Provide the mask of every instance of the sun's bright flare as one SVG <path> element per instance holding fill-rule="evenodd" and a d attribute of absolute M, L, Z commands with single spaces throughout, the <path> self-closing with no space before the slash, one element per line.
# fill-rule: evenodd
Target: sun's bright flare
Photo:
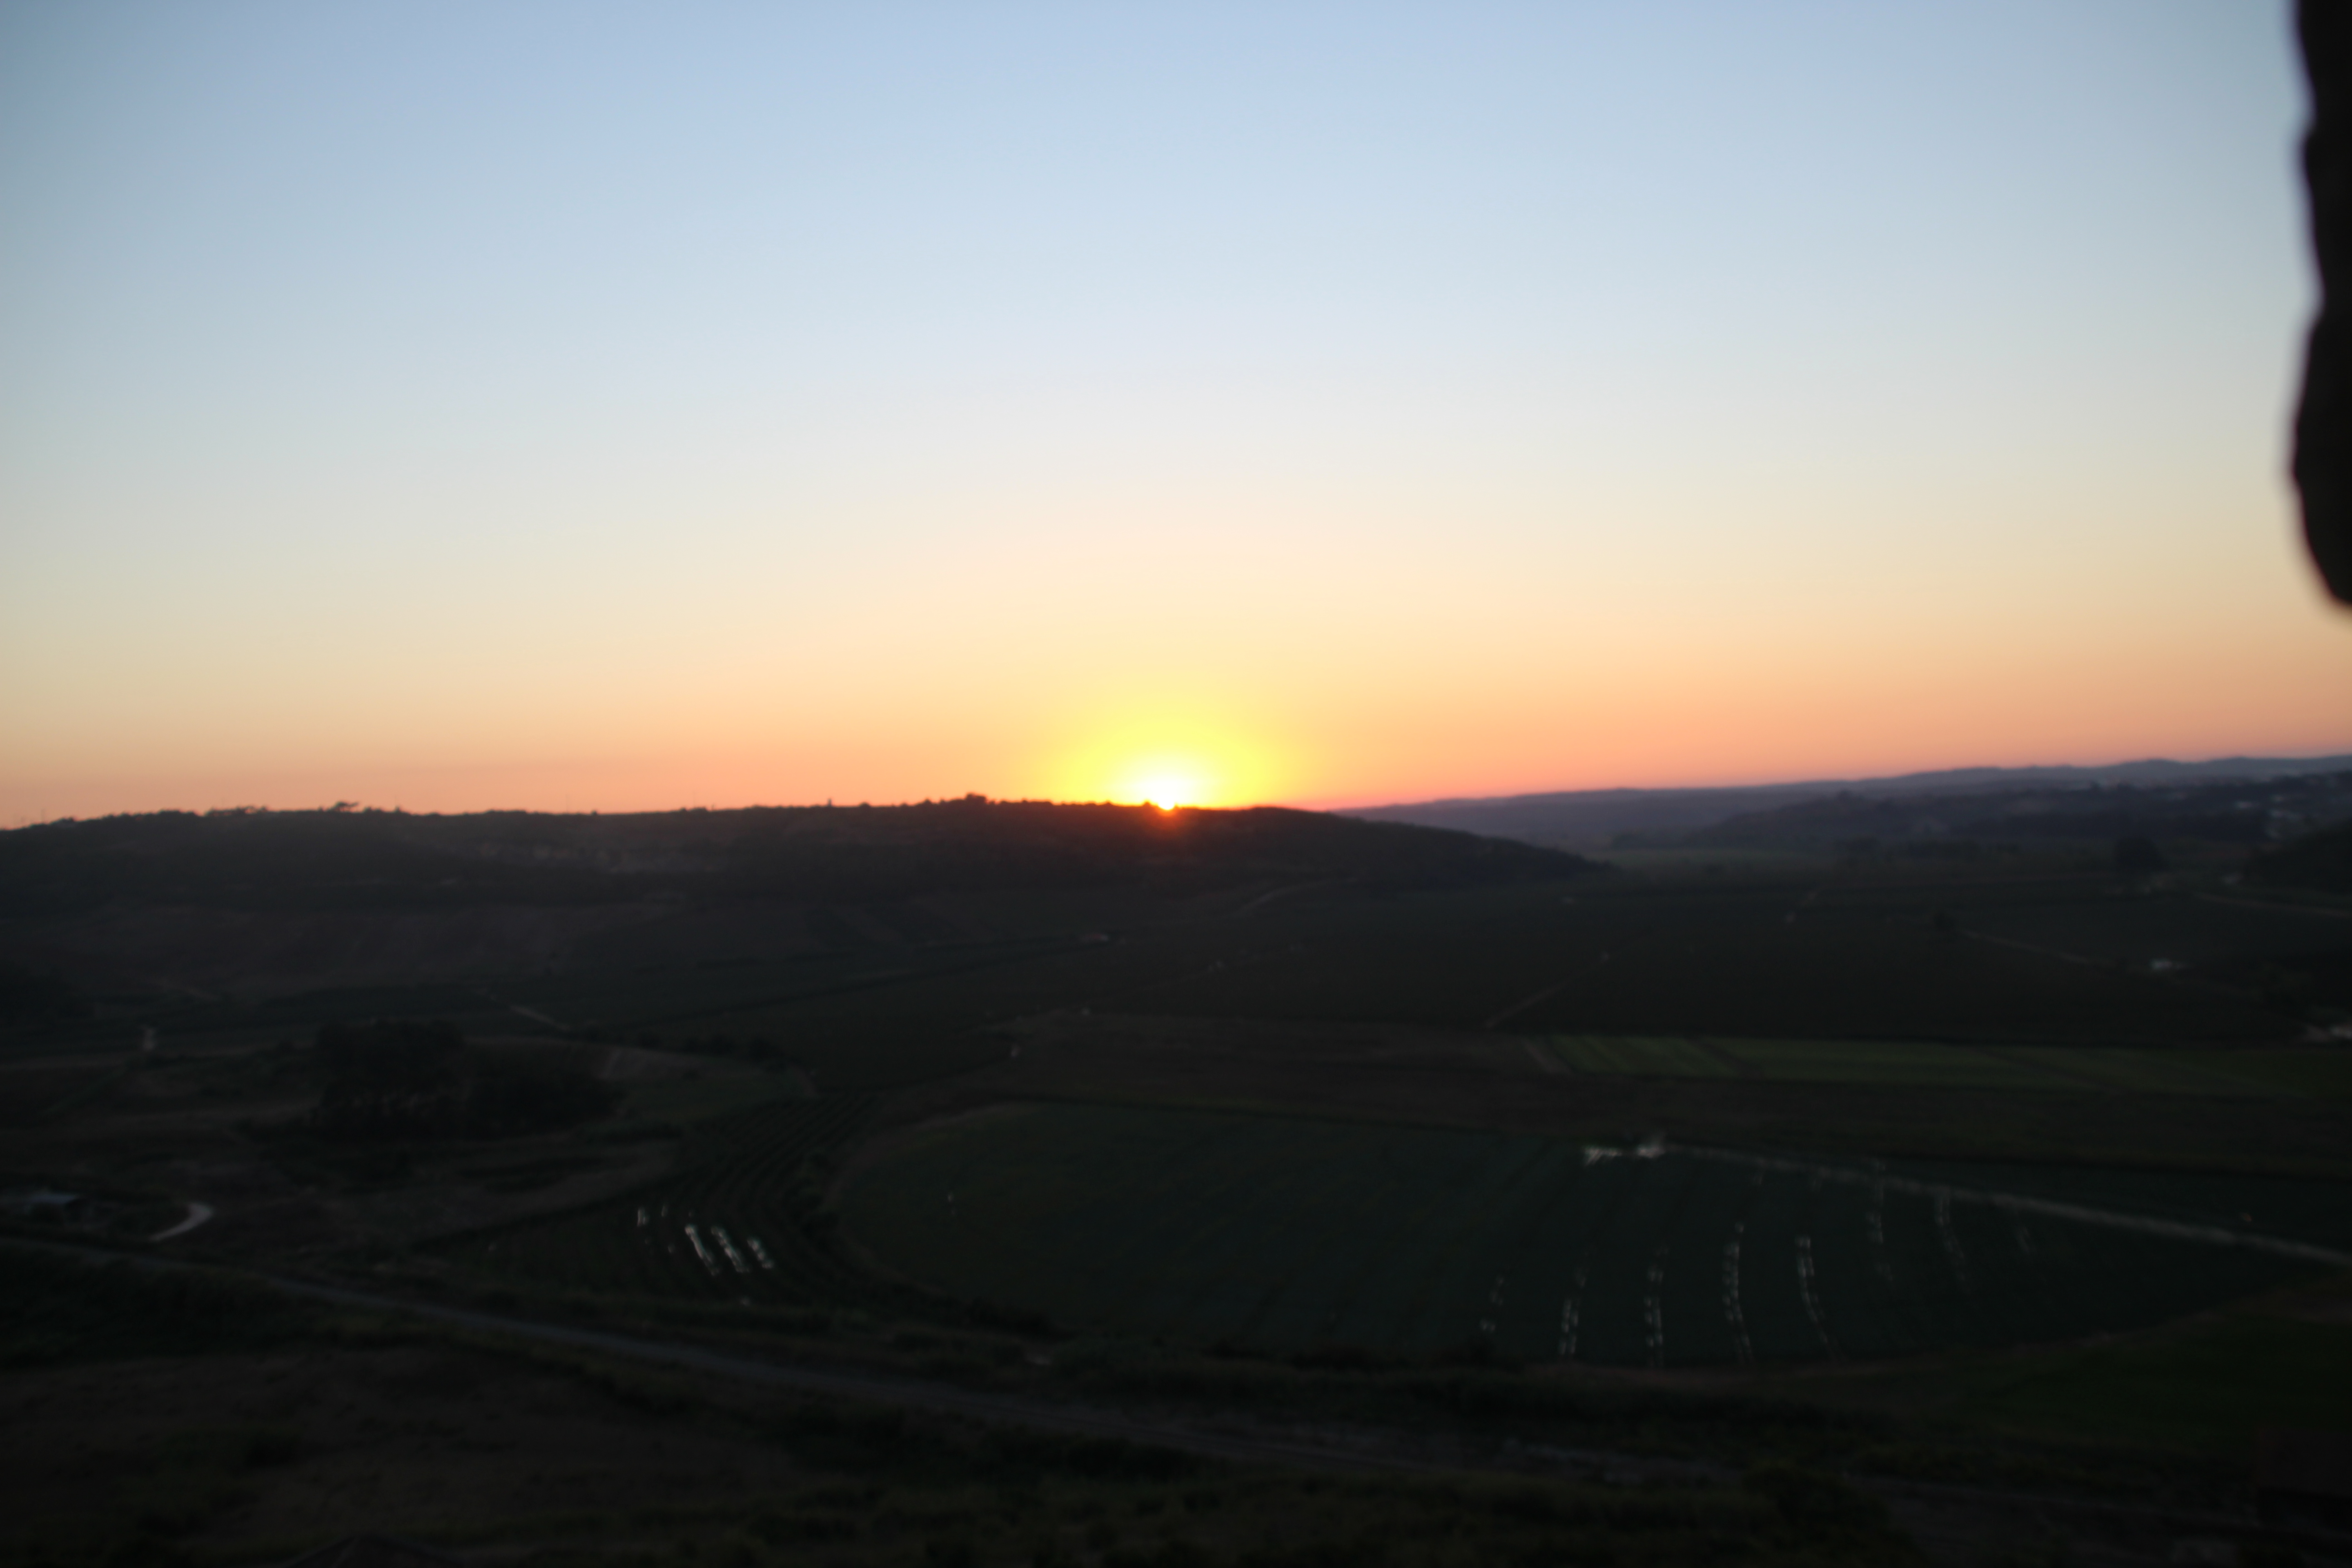
<path fill-rule="evenodd" d="M 1222 771 L 1202 755 L 1160 751 L 1123 760 L 1110 768 L 1110 798 L 1115 801 L 1148 804 L 1163 811 L 1223 803 Z"/>
<path fill-rule="evenodd" d="M 1149 719 L 1123 715 L 1106 722 L 1055 767 L 1054 798 L 1150 805 L 1168 813 L 1182 808 L 1223 808 L 1258 804 L 1278 797 L 1284 783 L 1270 750 L 1237 727 L 1164 712 Z"/>
<path fill-rule="evenodd" d="M 1201 792 L 1195 780 L 1171 775 L 1163 775 L 1142 780 L 1136 788 L 1142 801 L 1163 811 L 1172 811 L 1181 806 L 1197 804 Z"/>

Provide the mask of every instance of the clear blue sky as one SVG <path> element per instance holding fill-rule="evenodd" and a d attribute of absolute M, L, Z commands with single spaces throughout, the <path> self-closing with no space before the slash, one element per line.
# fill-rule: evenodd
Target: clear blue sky
<path fill-rule="evenodd" d="M 547 806 L 1133 791 L 1153 769 L 1206 798 L 1331 800 L 1845 773 L 1948 764 L 2352 748 L 2352 624 L 2324 606 L 2294 550 L 2284 430 L 2311 291 L 2292 155 L 2304 109 L 2284 8 L 2268 4 L 923 5 L 0 4 L 0 818 L 247 801 Z"/>

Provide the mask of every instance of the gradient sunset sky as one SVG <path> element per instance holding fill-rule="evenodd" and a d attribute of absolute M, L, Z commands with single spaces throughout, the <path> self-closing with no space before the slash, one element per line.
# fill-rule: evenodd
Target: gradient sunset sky
<path fill-rule="evenodd" d="M 2294 155 L 2305 106 L 2284 5 L 2229 0 L 1916 5 L 924 5 L 0 3 L 0 821 L 236 805 L 609 809 L 990 795 L 1343 804 L 1587 787 L 1758 782 L 1967 765 L 2352 751 L 2352 617 L 2326 605 L 2296 542 L 2285 434 L 2313 291 Z"/>

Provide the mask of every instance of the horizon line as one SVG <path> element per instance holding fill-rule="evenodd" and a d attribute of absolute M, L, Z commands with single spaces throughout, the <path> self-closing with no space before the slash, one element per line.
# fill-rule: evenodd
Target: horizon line
<path fill-rule="evenodd" d="M 563 816 L 657 816 L 743 811 L 895 809 L 977 801 L 995 805 L 1094 805 L 1177 810 L 1288 809 L 1333 815 L 1420 806 L 1465 805 L 1573 795 L 1732 792 L 1760 789 L 1881 784 L 1948 773 L 2063 771 L 2091 773 L 2154 764 L 2200 768 L 2227 763 L 2305 763 L 2341 760 L 2352 766 L 2352 741 L 2346 749 L 2259 754 L 2239 752 L 2202 758 L 2141 756 L 2098 763 L 2036 763 L 1969 764 L 1885 773 L 1830 776 L 1813 774 L 1685 784 L 1622 784 L 1513 790 L 1502 793 L 1365 800 L 1352 796 L 1316 803 L 1274 800 L 1213 805 L 1181 803 L 1167 808 L 1150 801 L 993 796 L 978 792 L 898 801 L 749 802 L 723 806 L 706 804 L 613 809 L 488 806 L 458 811 L 416 811 L 345 800 L 310 805 L 237 805 L 205 807 L 157 807 L 144 811 L 112 812 L 87 817 L 72 814 L 23 819 L 0 831 L 177 813 L 192 816 L 369 814 L 441 817 L 499 815 Z"/>

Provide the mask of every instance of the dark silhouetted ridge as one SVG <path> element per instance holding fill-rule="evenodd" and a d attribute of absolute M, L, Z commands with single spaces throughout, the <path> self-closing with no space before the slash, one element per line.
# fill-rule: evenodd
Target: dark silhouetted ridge
<path fill-rule="evenodd" d="M 1596 868 L 1573 855 L 1460 833 L 1271 807 L 1228 811 L 972 799 L 888 807 L 775 807 L 605 816 L 563 816 L 513 812 L 448 816 L 342 811 L 168 813 L 54 823 L 0 833 L 0 911 L 28 914 L 123 902 L 309 908 L 592 902 L 640 899 L 666 886 L 709 896 L 877 899 L 935 891 L 1132 884 L 1174 892 L 1262 879 L 1338 879 L 1400 888 L 1480 884 L 1579 875 Z"/>

